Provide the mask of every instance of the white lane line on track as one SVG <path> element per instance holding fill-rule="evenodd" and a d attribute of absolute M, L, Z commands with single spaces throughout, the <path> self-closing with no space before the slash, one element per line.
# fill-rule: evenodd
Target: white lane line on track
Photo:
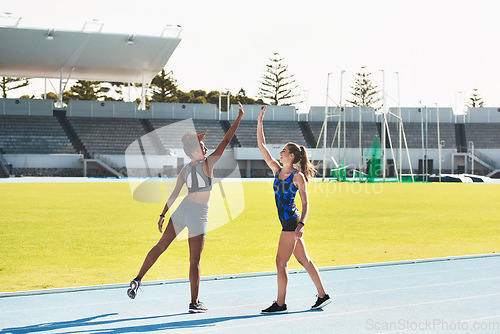
<path fill-rule="evenodd" d="M 323 312 L 319 315 L 315 315 L 301 316 L 293 315 L 293 317 L 289 317 L 285 314 L 279 316 L 285 319 L 276 319 L 276 316 L 272 316 L 272 321 L 252 321 L 252 323 L 240 325 L 217 327 L 206 329 L 196 328 L 196 331 L 202 331 L 206 332 L 211 331 L 216 331 L 246 327 L 257 326 L 261 327 L 267 324 L 275 324 L 278 322 L 285 322 L 310 320 L 325 317 L 342 316 L 363 313 L 376 312 L 416 306 L 420 306 L 443 303 L 453 302 L 474 299 L 500 296 L 500 292 L 495 294 L 479 295 L 475 296 L 456 298 L 437 300 L 418 303 L 399 305 L 384 307 L 358 310 L 346 312 L 333 313 L 327 312 Z"/>

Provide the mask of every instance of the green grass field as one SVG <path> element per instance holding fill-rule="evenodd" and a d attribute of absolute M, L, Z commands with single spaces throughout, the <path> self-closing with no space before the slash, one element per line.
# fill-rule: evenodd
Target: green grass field
<path fill-rule="evenodd" d="M 145 204 L 133 200 L 128 183 L 0 183 L 0 292 L 129 282 L 135 276 L 146 254 L 160 237 L 157 227 L 157 218 L 164 204 Z M 304 235 L 309 254 L 319 267 L 410 259 L 500 252 L 500 224 L 498 214 L 499 185 L 455 184 L 344 184 L 313 182 L 309 185 L 310 211 Z M 209 232 L 202 260 L 202 272 L 203 276 L 275 270 L 274 259 L 280 228 L 275 208 L 271 182 L 244 182 L 245 207 L 242 213 L 231 222 Z M 175 241 L 146 276 L 144 280 L 155 280 L 188 277 L 188 249 L 186 240 Z M 301 267 L 293 259 L 289 268 Z M 211 211 L 222 206 L 211 203 Z M 217 217 L 218 212 L 212 212 L 210 218 Z"/>

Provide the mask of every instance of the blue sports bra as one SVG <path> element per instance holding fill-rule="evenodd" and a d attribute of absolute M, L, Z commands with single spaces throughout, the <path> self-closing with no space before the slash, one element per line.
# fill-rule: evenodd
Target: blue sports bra
<path fill-rule="evenodd" d="M 184 180 L 188 189 L 188 193 L 212 191 L 212 178 L 208 177 L 205 173 L 203 169 L 203 161 L 194 166 L 187 164 L 184 173 Z"/>

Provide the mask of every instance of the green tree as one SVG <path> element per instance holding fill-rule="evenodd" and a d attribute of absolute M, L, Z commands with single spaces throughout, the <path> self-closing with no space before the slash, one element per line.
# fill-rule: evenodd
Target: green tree
<path fill-rule="evenodd" d="M 97 100 L 104 97 L 105 95 L 110 89 L 106 87 L 102 87 L 102 82 L 98 81 L 94 81 L 78 80 L 75 85 L 70 88 L 70 98 L 73 100 Z"/>
<path fill-rule="evenodd" d="M 191 102 L 192 103 L 205 104 L 207 103 L 206 98 L 202 96 L 197 96 L 199 97 L 195 97 Z"/>
<path fill-rule="evenodd" d="M 240 102 L 243 104 L 251 105 L 254 104 L 264 104 L 263 100 L 262 99 L 258 99 L 256 100 L 247 96 L 245 91 L 242 87 L 237 94 L 232 96 L 231 97 L 231 103 L 233 104 L 237 104 L 235 103 Z"/>
<path fill-rule="evenodd" d="M 27 78 L 18 78 L 6 77 L 2 77 L 2 79 L 0 82 L 0 88 L 1 88 L 3 95 L 2 93 L 3 98 L 7 98 L 7 92 L 13 90 L 20 88 L 25 87 L 29 85 L 29 79 Z"/>
<path fill-rule="evenodd" d="M 219 98 L 220 92 L 218 91 L 211 91 L 207 94 L 206 101 L 207 99 L 207 103 L 214 104 L 218 104 L 219 102 Z"/>
<path fill-rule="evenodd" d="M 104 84 L 108 84 L 112 87 L 108 90 L 107 94 L 111 92 L 115 94 L 115 96 L 119 96 L 116 98 L 112 96 L 106 95 L 101 96 L 103 97 L 105 101 L 124 101 L 123 94 L 123 88 L 128 84 L 124 82 L 118 82 L 110 81 L 108 82 L 102 82 L 101 85 Z"/>
<path fill-rule="evenodd" d="M 266 67 L 265 73 L 263 74 L 258 96 L 264 99 L 270 100 L 270 104 L 275 105 L 290 105 L 295 103 L 288 102 L 291 99 L 298 96 L 293 92 L 298 87 L 295 83 L 294 75 L 288 73 L 288 66 L 283 64 L 283 58 L 278 53 L 274 53 L 272 57 L 269 59 L 270 63 Z"/>
<path fill-rule="evenodd" d="M 178 91 L 177 85 L 177 81 L 173 77 L 173 70 L 167 73 L 163 68 L 162 71 L 154 77 L 151 83 L 151 87 L 153 92 L 151 100 L 153 102 L 172 102 L 176 96 Z"/>
<path fill-rule="evenodd" d="M 471 96 L 466 104 L 467 107 L 475 108 L 476 107 L 484 107 L 484 102 L 482 98 L 480 96 L 477 88 L 474 88 Z"/>
<path fill-rule="evenodd" d="M 350 87 L 352 88 L 351 94 L 354 98 L 346 101 L 355 106 L 369 106 L 374 107 L 375 110 L 379 110 L 382 106 L 375 106 L 381 99 L 377 97 L 378 91 L 377 89 L 378 87 L 372 83 L 371 77 L 371 73 L 365 73 L 366 66 L 361 66 L 361 72 L 356 73 L 356 77 L 354 85 Z"/>
<path fill-rule="evenodd" d="M 178 91 L 177 98 L 178 96 L 179 103 L 192 103 L 195 97 L 193 93 L 192 92 L 188 92 Z"/>
<path fill-rule="evenodd" d="M 48 92 L 47 95 L 47 99 L 51 99 L 55 101 L 53 102 L 57 102 L 58 100 L 58 95 L 56 93 L 52 92 Z M 42 94 L 41 96 L 44 100 L 45 98 L 45 94 Z"/>
<path fill-rule="evenodd" d="M 207 95 L 206 91 L 202 90 L 192 90 L 189 92 L 193 93 L 195 98 L 200 97 L 205 97 L 206 99 Z"/>

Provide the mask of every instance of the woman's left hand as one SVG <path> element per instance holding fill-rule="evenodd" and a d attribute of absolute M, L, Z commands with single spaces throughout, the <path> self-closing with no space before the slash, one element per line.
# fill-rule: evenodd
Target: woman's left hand
<path fill-rule="evenodd" d="M 304 225 L 302 224 L 298 224 L 297 228 L 295 230 L 295 240 L 299 240 L 302 236 L 303 235 L 303 231 Z"/>

